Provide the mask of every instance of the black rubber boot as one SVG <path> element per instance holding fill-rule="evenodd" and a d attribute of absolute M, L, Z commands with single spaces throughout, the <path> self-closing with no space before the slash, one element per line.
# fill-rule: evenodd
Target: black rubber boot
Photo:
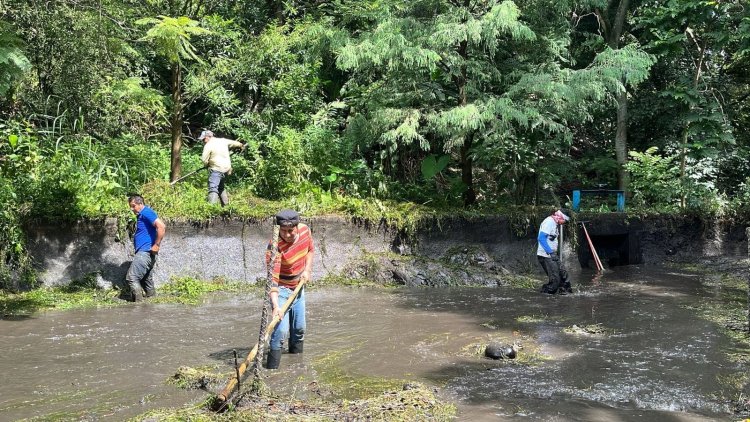
<path fill-rule="evenodd" d="M 301 339 L 301 341 L 290 343 L 289 348 L 289 353 L 292 354 L 298 354 L 303 353 L 303 343 L 304 343 Z"/>
<path fill-rule="evenodd" d="M 135 302 L 139 302 L 143 300 L 143 292 L 140 283 L 129 283 L 130 293 L 130 301 Z"/>
<path fill-rule="evenodd" d="M 278 369 L 280 364 L 282 350 L 270 350 L 267 356 L 266 369 Z"/>
<path fill-rule="evenodd" d="M 131 295 L 131 301 L 134 302 L 139 302 L 143 301 L 143 294 L 142 290 L 138 289 L 137 289 L 133 291 Z"/>

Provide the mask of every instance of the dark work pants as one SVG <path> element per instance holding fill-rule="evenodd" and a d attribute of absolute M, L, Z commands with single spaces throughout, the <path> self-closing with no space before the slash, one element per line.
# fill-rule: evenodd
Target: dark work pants
<path fill-rule="evenodd" d="M 566 270 L 560 265 L 559 261 L 555 261 L 547 257 L 537 256 L 539 262 L 548 277 L 548 283 L 542 286 L 541 292 L 550 294 L 563 293 L 568 293 L 572 292 L 572 287 L 569 281 L 569 276 Z"/>
<path fill-rule="evenodd" d="M 225 179 L 228 174 L 214 170 L 209 170 L 208 185 L 208 193 L 210 199 L 212 192 L 213 193 L 217 194 L 218 198 L 221 202 L 222 207 L 223 206 L 228 204 L 228 195 L 225 189 Z M 209 203 L 211 201 L 209 198 Z"/>
<path fill-rule="evenodd" d="M 142 300 L 144 290 L 147 297 L 153 296 L 155 293 L 152 271 L 155 264 L 157 255 L 148 251 L 140 251 L 136 253 L 126 275 L 126 280 L 130 288 L 132 301 L 137 301 Z"/>

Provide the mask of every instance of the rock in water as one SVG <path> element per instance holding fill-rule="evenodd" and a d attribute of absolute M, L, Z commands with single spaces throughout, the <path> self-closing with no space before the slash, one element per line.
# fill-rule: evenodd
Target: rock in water
<path fill-rule="evenodd" d="M 513 359 L 517 356 L 517 351 L 515 346 L 506 346 L 499 343 L 493 343 L 488 344 L 485 350 L 485 356 L 494 359 Z"/>

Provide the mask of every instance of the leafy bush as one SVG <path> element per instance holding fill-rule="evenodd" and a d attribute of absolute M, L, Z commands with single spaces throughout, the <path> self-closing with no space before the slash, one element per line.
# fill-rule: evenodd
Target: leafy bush
<path fill-rule="evenodd" d="M 33 179 L 33 171 L 35 164 L 41 160 L 34 137 L 25 135 L 29 132 L 28 127 L 16 122 L 0 123 L 0 183 L 0 288 L 13 291 L 36 286 L 36 279 L 26 247 L 26 240 L 21 225 L 21 218 L 26 205 L 17 191 L 17 187 L 28 185 Z"/>
<path fill-rule="evenodd" d="M 96 107 L 101 116 L 99 122 L 103 129 L 116 135 L 123 133 L 129 133 L 136 134 L 140 137 L 145 138 L 156 131 L 165 130 L 168 126 L 167 103 L 169 98 L 152 88 L 144 87 L 144 82 L 141 78 L 131 77 L 121 80 L 108 80 L 94 97 Z"/>
<path fill-rule="evenodd" d="M 641 153 L 632 150 L 629 154 L 631 159 L 626 166 L 631 175 L 632 205 L 664 212 L 672 212 L 680 210 L 694 211 L 708 215 L 717 215 L 724 211 L 726 204 L 724 197 L 718 193 L 714 182 L 717 169 L 711 159 L 694 160 L 687 157 L 687 168 L 685 177 L 681 178 L 679 165 L 675 163 L 679 157 L 675 155 L 671 156 L 662 156 L 657 154 L 658 148 L 652 147 Z M 684 199 L 684 209 L 682 203 Z"/>
<path fill-rule="evenodd" d="M 35 273 L 31 265 L 31 259 L 26 250 L 26 239 L 20 224 L 20 218 L 18 209 L 15 205 L 17 201 L 17 197 L 9 179 L 0 176 L 0 205 L 2 209 L 0 213 L 0 289 L 14 291 L 36 286 Z"/>
<path fill-rule="evenodd" d="M 307 167 L 304 160 L 304 151 L 302 145 L 302 133 L 290 128 L 281 128 L 278 134 L 270 137 L 261 149 L 262 158 L 257 164 L 257 179 L 255 185 L 256 193 L 264 198 L 277 199 L 294 195 L 299 192 L 299 187 L 305 178 Z"/>
<path fill-rule="evenodd" d="M 742 218 L 747 218 L 750 214 L 750 176 L 737 186 L 736 194 L 729 203 L 728 206 L 730 212 L 736 216 L 742 216 Z"/>
<path fill-rule="evenodd" d="M 629 151 L 630 159 L 626 166 L 631 175 L 632 204 L 642 207 L 662 208 L 666 210 L 676 210 L 679 206 L 681 188 L 679 178 L 679 167 L 674 164 L 675 156 L 664 157 L 657 154 L 658 148 L 652 147 L 643 152 Z"/>
<path fill-rule="evenodd" d="M 108 215 L 115 215 L 122 211 L 122 201 L 127 192 L 139 190 L 140 186 L 148 180 L 166 178 L 168 171 L 168 152 L 167 148 L 155 142 L 142 142 L 132 137 L 114 139 L 105 144 L 89 137 L 69 136 L 62 139 L 53 146 L 48 143 L 41 153 L 46 158 L 37 165 L 35 179 L 25 188 L 24 195 L 32 204 L 31 215 L 38 217 L 59 217 L 70 219 Z"/>

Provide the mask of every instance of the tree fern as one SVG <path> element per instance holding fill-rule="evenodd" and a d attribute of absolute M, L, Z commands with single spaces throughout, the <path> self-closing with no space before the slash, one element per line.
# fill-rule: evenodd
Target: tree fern
<path fill-rule="evenodd" d="M 192 36 L 197 35 L 206 35 L 211 33 L 207 29 L 199 27 L 199 22 L 184 16 L 175 18 L 161 15 L 155 18 L 143 18 L 136 21 L 136 25 L 151 25 L 146 34 L 141 40 L 155 43 L 157 52 L 165 57 L 171 63 L 177 63 L 185 59 L 200 61 L 195 49 L 190 41 Z"/>
<path fill-rule="evenodd" d="M 13 82 L 32 66 L 24 54 L 22 49 L 20 40 L 8 31 L 4 26 L 0 25 L 0 95 L 4 95 L 12 86 Z"/>

